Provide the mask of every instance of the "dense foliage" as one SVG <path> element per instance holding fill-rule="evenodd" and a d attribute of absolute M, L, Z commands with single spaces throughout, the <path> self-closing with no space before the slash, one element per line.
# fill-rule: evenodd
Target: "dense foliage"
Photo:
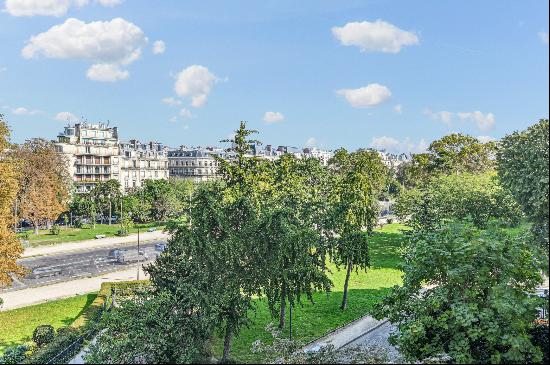
<path fill-rule="evenodd" d="M 509 225 L 518 224 L 522 216 L 521 210 L 507 190 L 503 189 L 496 174 L 492 172 L 487 172 L 480 174 L 465 173 L 457 175 L 441 175 L 431 179 L 424 186 L 404 191 L 400 196 L 395 206 L 396 213 L 412 227 L 416 229 L 431 229 L 439 226 L 451 220 L 471 220 L 477 227 L 485 227 L 491 220 L 498 219 Z"/>
<path fill-rule="evenodd" d="M 53 341 L 53 340 L 55 336 L 55 331 L 52 325 L 41 325 L 36 327 L 33 333 L 32 339 L 37 345 L 37 346 L 41 347 Z"/>
<path fill-rule="evenodd" d="M 18 163 L 9 152 L 11 147 L 9 139 L 10 135 L 10 131 L 1 113 L 0 115 L 0 215 L 0 287 L 11 284 L 12 280 L 12 275 L 22 275 L 24 272 L 23 268 L 17 264 L 17 259 L 23 254 L 23 248 L 21 244 L 17 239 L 15 234 L 11 228 L 15 224 L 16 220 L 13 214 L 13 209 L 16 203 L 16 198 L 18 190 L 18 181 L 19 177 L 18 168 Z M 0 297 L 0 305 L 3 303 Z"/>
<path fill-rule="evenodd" d="M 403 287 L 395 287 L 393 291 L 378 307 L 377 314 L 380 318 L 386 317 L 399 328 L 399 334 L 393 336 L 393 341 L 408 360 L 415 361 L 447 355 L 456 363 L 520 363 L 529 359 L 540 361 L 541 357 L 540 350 L 531 343 L 529 332 L 537 315 L 537 308 L 541 300 L 533 294 L 535 288 L 541 281 L 540 267 L 541 261 L 533 252 L 522 236 L 511 235 L 498 228 L 492 227 L 482 231 L 470 224 L 457 223 L 415 234 L 411 239 L 405 259 Z"/>
<path fill-rule="evenodd" d="M 533 224 L 533 232 L 538 242 L 548 249 L 549 229 L 549 120 L 545 119 L 521 132 L 516 132 L 502 139 L 498 157 L 498 172 L 503 185 L 508 189 L 523 209 L 524 213 Z"/>

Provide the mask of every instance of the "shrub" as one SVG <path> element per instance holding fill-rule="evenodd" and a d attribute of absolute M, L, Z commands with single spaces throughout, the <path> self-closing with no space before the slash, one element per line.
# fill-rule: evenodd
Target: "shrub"
<path fill-rule="evenodd" d="M 50 228 L 50 234 L 55 235 L 59 235 L 60 233 L 60 229 L 59 225 L 55 224 Z"/>
<path fill-rule="evenodd" d="M 81 334 L 80 330 L 67 327 L 62 330 L 49 344 L 40 348 L 29 357 L 26 360 L 27 363 L 36 364 L 52 362 L 53 363 L 63 363 L 71 358 L 80 351 L 80 346 L 83 341 L 83 339 L 79 341 Z"/>
<path fill-rule="evenodd" d="M 124 229 L 119 229 L 116 233 L 116 235 L 122 237 L 122 236 L 126 236 L 128 235 L 128 231 Z"/>
<path fill-rule="evenodd" d="M 540 349 L 543 354 L 543 363 L 549 363 L 550 360 L 549 355 L 549 327 L 547 322 L 545 323 L 536 323 L 534 327 L 530 331 L 531 338 L 531 342 L 536 346 L 540 348 Z"/>
<path fill-rule="evenodd" d="M 0 364 L 18 364 L 24 361 L 26 357 L 25 353 L 29 348 L 25 345 L 17 345 L 19 346 L 8 347 L 5 351 L 3 356 L 0 356 Z"/>
<path fill-rule="evenodd" d="M 38 347 L 42 347 L 42 346 L 51 342 L 52 342 L 55 336 L 55 331 L 52 325 L 41 325 L 36 327 L 34 331 L 32 336 L 33 340 L 37 345 Z"/>

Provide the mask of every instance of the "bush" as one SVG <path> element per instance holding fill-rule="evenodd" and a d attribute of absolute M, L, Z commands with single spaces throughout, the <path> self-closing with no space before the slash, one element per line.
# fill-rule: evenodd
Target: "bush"
<path fill-rule="evenodd" d="M 8 347 L 5 351 L 3 356 L 0 356 L 0 364 L 18 364 L 24 361 L 26 357 L 25 353 L 28 349 L 28 345 L 17 345 L 19 346 Z"/>
<path fill-rule="evenodd" d="M 33 340 L 37 345 L 38 347 L 42 347 L 42 346 L 51 342 L 52 342 L 55 336 L 55 331 L 52 325 L 41 325 L 36 327 L 34 331 L 32 336 Z"/>
<path fill-rule="evenodd" d="M 531 342 L 536 346 L 540 348 L 540 349 L 543 354 L 543 363 L 547 363 L 550 361 L 549 354 L 549 327 L 547 322 L 545 323 L 537 323 L 530 331 L 531 338 Z"/>
<path fill-rule="evenodd" d="M 124 229 L 120 229 L 116 232 L 116 236 L 121 236 L 119 237 L 126 236 L 128 235 L 128 231 Z"/>
<path fill-rule="evenodd" d="M 60 229 L 59 225 L 55 224 L 50 228 L 50 234 L 55 235 L 59 235 L 60 233 Z"/>
<path fill-rule="evenodd" d="M 26 231 L 22 233 L 20 237 L 23 241 L 24 240 L 28 241 L 30 238 L 29 232 L 27 231 Z"/>
<path fill-rule="evenodd" d="M 62 330 L 54 339 L 54 340 L 47 345 L 40 348 L 29 357 L 26 359 L 26 363 L 37 364 L 42 364 L 50 362 L 55 363 L 65 363 L 80 351 L 80 346 L 83 341 L 83 339 L 79 341 L 81 334 L 80 330 L 67 327 Z"/>

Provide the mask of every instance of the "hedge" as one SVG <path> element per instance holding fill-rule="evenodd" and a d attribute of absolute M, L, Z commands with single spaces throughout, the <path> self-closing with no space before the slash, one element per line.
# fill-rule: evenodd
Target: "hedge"
<path fill-rule="evenodd" d="M 130 282 L 103 283 L 97 296 L 90 306 L 84 310 L 82 314 L 68 327 L 58 329 L 57 334 L 52 342 L 38 349 L 25 359 L 25 363 L 32 364 L 40 363 L 44 364 L 53 363 L 66 363 L 76 355 L 82 348 L 87 340 L 92 339 L 98 331 L 99 327 L 98 323 L 104 310 L 110 307 L 112 299 L 111 294 L 113 288 L 123 290 L 148 283 L 148 281 L 128 281 Z"/>

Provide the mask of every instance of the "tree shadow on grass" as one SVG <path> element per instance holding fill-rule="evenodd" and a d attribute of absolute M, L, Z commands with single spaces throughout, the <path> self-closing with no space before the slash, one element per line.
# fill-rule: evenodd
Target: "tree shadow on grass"
<path fill-rule="evenodd" d="M 82 308 L 79 313 L 74 316 L 68 317 L 62 320 L 62 322 L 64 326 L 68 326 L 72 324 L 76 319 L 82 315 L 93 302 L 97 296 L 97 294 L 87 294 L 86 297 L 86 302 Z"/>
<path fill-rule="evenodd" d="M 400 233 L 374 232 L 369 243 L 369 249 L 371 260 L 371 268 L 383 268 L 400 269 L 401 259 L 407 238 L 407 236 Z"/>

